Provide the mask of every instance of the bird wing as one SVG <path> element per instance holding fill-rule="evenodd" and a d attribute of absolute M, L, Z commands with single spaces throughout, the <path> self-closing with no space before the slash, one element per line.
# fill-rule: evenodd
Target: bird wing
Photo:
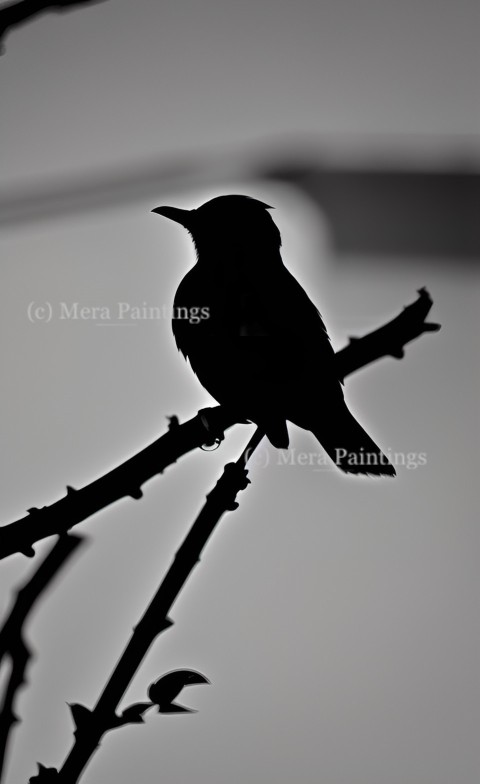
<path fill-rule="evenodd" d="M 343 396 L 336 374 L 334 354 L 320 313 L 299 283 L 280 261 L 272 272 L 262 273 L 261 263 L 238 270 L 226 263 L 220 275 L 218 269 L 213 274 L 197 265 L 189 272 L 180 285 L 175 298 L 174 307 L 190 309 L 200 305 L 209 307 L 209 318 L 192 325 L 186 319 L 174 319 L 173 327 L 177 345 L 188 359 L 204 387 L 222 404 L 229 404 L 246 412 L 246 416 L 256 421 L 270 411 L 274 417 L 281 411 L 284 418 L 297 420 L 300 407 L 306 410 L 318 406 L 319 396 L 342 400 Z"/>

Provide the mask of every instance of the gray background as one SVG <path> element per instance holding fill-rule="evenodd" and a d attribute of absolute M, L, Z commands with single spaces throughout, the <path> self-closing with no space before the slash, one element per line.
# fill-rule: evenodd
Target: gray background
<path fill-rule="evenodd" d="M 83 778 L 85 784 L 167 783 L 253 784 L 474 784 L 479 778 L 478 473 L 478 272 L 457 260 L 336 258 L 329 225 L 295 188 L 259 181 L 248 174 L 248 164 L 266 153 L 316 144 L 329 162 L 479 168 L 478 10 L 471 2 L 309 2 L 205 3 L 114 0 L 63 15 L 47 15 L 8 36 L 1 66 L 2 195 L 22 198 L 72 183 L 91 185 L 112 171 L 140 171 L 185 162 L 186 172 L 173 171 L 153 199 L 139 187 L 129 203 L 109 209 L 94 207 L 41 221 L 20 220 L 2 232 L 1 344 L 1 521 L 7 522 L 62 495 L 67 483 L 80 488 L 163 433 L 169 413 L 186 418 L 211 401 L 176 351 L 167 320 L 115 327 L 59 318 L 60 302 L 116 308 L 116 303 L 170 305 L 177 284 L 193 260 L 193 250 L 180 228 L 149 213 L 162 202 L 191 207 L 220 192 L 244 192 L 275 205 L 287 264 L 304 283 L 322 311 L 336 348 L 393 316 L 426 284 L 435 300 L 432 316 L 444 329 L 411 345 L 402 363 L 389 358 L 349 379 L 345 392 L 353 410 L 386 450 L 427 454 L 427 464 L 414 470 L 399 467 L 396 481 L 351 478 L 301 465 L 280 465 L 274 449 L 262 449 L 237 512 L 225 517 L 172 614 L 176 625 L 155 644 L 126 697 L 143 700 L 149 683 L 166 670 L 190 666 L 209 677 L 213 685 L 185 690 L 184 701 L 200 711 L 193 716 L 149 716 L 146 726 L 122 729 L 107 736 Z M 224 463 L 238 455 L 250 432 L 239 426 L 216 453 L 193 453 L 146 486 L 142 502 L 122 501 L 81 525 L 91 542 L 37 612 L 29 633 L 37 654 L 18 708 L 23 720 L 14 733 L 7 782 L 27 781 L 36 761 L 59 766 L 70 746 L 72 733 L 66 702 L 93 703 L 129 635 Z M 1 564 L 2 607 L 7 609 L 13 588 L 30 573 L 32 563 L 17 555 Z M 52 321 L 30 323 L 27 312 L 29 303 L 52 304 Z M 312 437 L 292 428 L 295 450 L 317 451 Z"/>

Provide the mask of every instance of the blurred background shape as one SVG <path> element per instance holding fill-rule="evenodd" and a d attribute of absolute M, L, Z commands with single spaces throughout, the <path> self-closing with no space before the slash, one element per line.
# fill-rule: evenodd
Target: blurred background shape
<path fill-rule="evenodd" d="M 244 154 L 195 159 L 194 153 L 178 159 L 176 163 L 162 166 L 153 161 L 134 170 L 107 172 L 103 175 L 44 184 L 34 183 L 21 192 L 0 194 L 0 226 L 7 227 L 135 203 L 140 199 L 155 198 L 158 193 L 181 189 L 188 193 L 193 185 L 210 185 L 219 189 L 226 188 L 232 177 L 242 178 L 246 173 L 262 182 L 270 180 L 293 186 L 310 199 L 330 223 L 336 256 L 355 254 L 373 257 L 453 258 L 476 262 L 480 255 L 480 230 L 478 216 L 480 205 L 480 174 L 470 165 L 463 171 L 447 160 L 444 164 L 425 168 L 379 164 L 350 167 L 321 164 L 325 155 L 320 147 L 306 155 L 300 137 L 297 146 L 291 144 L 272 160 L 262 161 L 258 149 Z M 255 171 L 254 161 L 260 159 L 259 168 Z"/>

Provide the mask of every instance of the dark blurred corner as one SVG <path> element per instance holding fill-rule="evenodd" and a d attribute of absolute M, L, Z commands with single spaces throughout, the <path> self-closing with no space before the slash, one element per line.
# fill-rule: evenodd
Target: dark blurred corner
<path fill-rule="evenodd" d="M 48 12 L 54 12 L 58 13 L 72 10 L 78 7 L 89 5 L 94 5 L 106 0 L 57 0 L 53 3 L 48 0 L 19 0 L 16 2 L 8 3 L 3 5 L 0 9 L 0 54 L 4 52 L 3 42 L 9 32 L 16 28 L 24 25 L 36 17 Z"/>
<path fill-rule="evenodd" d="M 193 155 L 166 162 L 152 161 L 142 165 L 85 177 L 46 183 L 35 183 L 15 193 L 0 193 L 0 226 L 7 227 L 115 207 L 151 198 L 157 203 L 159 198 L 170 190 L 185 190 L 207 186 L 217 188 L 220 193 L 230 190 L 229 183 L 240 180 L 275 181 L 293 186 L 312 201 L 329 221 L 337 258 L 351 254 L 385 259 L 389 257 L 447 259 L 473 263 L 480 255 L 480 223 L 477 219 L 480 205 L 480 175 L 473 167 L 448 165 L 425 168 L 390 165 L 340 166 L 326 164 L 318 152 L 296 157 L 290 148 L 288 154 L 276 153 L 275 158 L 265 156 L 264 162 L 255 154 L 197 157 Z"/>

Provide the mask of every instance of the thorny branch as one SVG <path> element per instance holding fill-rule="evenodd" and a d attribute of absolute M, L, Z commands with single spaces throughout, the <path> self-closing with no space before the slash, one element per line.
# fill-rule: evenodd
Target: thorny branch
<path fill-rule="evenodd" d="M 237 416 L 221 405 L 199 412 L 195 417 L 180 425 L 176 418 L 172 418 L 168 432 L 137 454 L 95 481 L 77 491 L 68 486 L 66 495 L 54 503 L 41 509 L 31 508 L 26 516 L 0 528 L 0 559 L 15 553 L 22 553 L 29 556 L 34 556 L 33 544 L 46 537 L 66 531 L 112 503 L 124 497 L 142 498 L 141 485 L 192 450 L 223 436 L 224 431 L 238 422 Z M 344 377 L 384 356 L 402 357 L 405 345 L 426 332 L 437 331 L 441 325 L 425 322 L 433 303 L 426 289 L 421 288 L 417 299 L 390 322 L 364 337 L 350 339 L 350 343 L 336 354 L 340 377 Z M 208 417 L 203 413 L 208 411 Z"/>
<path fill-rule="evenodd" d="M 39 766 L 38 774 L 30 779 L 30 783 L 45 784 L 52 782 L 59 784 L 76 784 L 98 747 L 104 734 L 110 730 L 131 723 L 142 723 L 144 714 L 152 703 L 139 703 L 129 706 L 119 715 L 115 712 L 135 673 L 156 637 L 173 624 L 168 614 L 196 564 L 207 542 L 224 513 L 239 507 L 236 498 L 239 491 L 246 488 L 249 482 L 246 467 L 248 460 L 265 434 L 258 428 L 236 463 L 227 464 L 222 475 L 207 497 L 206 502 L 177 552 L 171 565 L 146 611 L 136 627 L 93 710 L 81 705 L 72 706 L 72 715 L 75 726 L 73 745 L 60 770 Z M 360 348 L 365 344 L 364 365 L 385 354 L 401 357 L 405 343 L 425 332 L 439 329 L 438 325 L 424 323 L 433 302 L 423 288 L 417 301 L 384 328 L 389 339 L 387 344 L 381 329 L 363 339 L 352 341 L 345 351 L 349 353 L 346 360 L 340 365 L 342 376 L 362 366 Z M 172 431 L 178 433 L 182 426 L 175 426 Z M 343 351 L 336 356 L 341 358 Z"/>
<path fill-rule="evenodd" d="M 207 496 L 206 502 L 177 552 L 171 565 L 152 600 L 140 621 L 135 627 L 132 635 L 93 710 L 77 704 L 71 707 L 75 728 L 73 745 L 60 770 L 39 766 L 38 775 L 31 778 L 32 784 L 46 784 L 51 781 L 57 784 L 76 784 L 85 768 L 97 749 L 105 732 L 127 724 L 143 722 L 142 714 L 151 707 L 152 703 L 137 703 L 126 708 L 121 715 L 116 715 L 116 710 L 135 673 L 156 637 L 173 624 L 167 615 L 198 561 L 207 542 L 224 513 L 239 507 L 236 499 L 237 493 L 248 486 L 246 463 L 264 436 L 258 427 L 237 462 L 227 464 L 221 477 Z"/>
<path fill-rule="evenodd" d="M 0 707 L 0 778 L 1 780 L 6 755 L 6 751 L 13 727 L 19 720 L 15 713 L 15 702 L 19 690 L 26 681 L 26 669 L 32 654 L 25 640 L 24 631 L 27 620 L 35 605 L 63 566 L 83 541 L 83 537 L 68 534 L 59 537 L 56 542 L 30 578 L 17 593 L 11 610 L 0 631 L 0 664 L 4 664 L 7 658 L 10 662 L 10 670 Z"/>

